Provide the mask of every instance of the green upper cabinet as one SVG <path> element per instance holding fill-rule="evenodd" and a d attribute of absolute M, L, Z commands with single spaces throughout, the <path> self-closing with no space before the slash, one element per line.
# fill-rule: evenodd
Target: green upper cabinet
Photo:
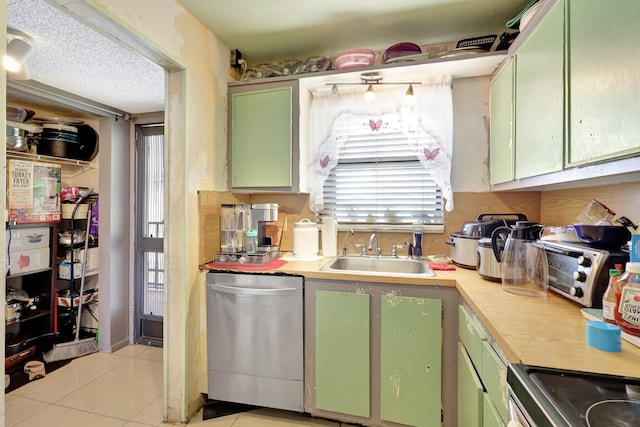
<path fill-rule="evenodd" d="M 515 178 L 519 179 L 561 170 L 563 166 L 564 136 L 564 1 L 560 0 L 550 11 L 522 44 L 515 55 L 515 139 L 516 143 L 515 156 Z"/>
<path fill-rule="evenodd" d="M 366 418 L 370 415 L 370 299 L 368 294 L 317 290 L 315 294 L 315 330 L 316 336 L 315 351 L 315 406 L 319 409 Z"/>
<path fill-rule="evenodd" d="M 493 184 L 506 182 L 514 180 L 514 104 L 514 89 L 513 85 L 514 81 L 513 68 L 514 61 L 511 57 L 508 61 L 496 75 L 491 82 L 490 88 L 491 110 L 490 133 L 490 183 Z"/>
<path fill-rule="evenodd" d="M 232 86 L 229 87 L 229 182 L 231 191 L 244 190 L 299 191 L 299 134 L 298 130 L 299 104 L 299 85 L 297 80 Z"/>
<path fill-rule="evenodd" d="M 640 27 L 637 22 L 640 15 L 640 0 L 573 0 L 568 2 L 569 28 L 569 65 L 570 139 L 568 164 L 575 165 L 636 153 L 640 150 L 640 128 L 638 119 L 640 115 Z"/>
<path fill-rule="evenodd" d="M 416 297 L 410 297 L 391 295 L 383 295 L 381 303 L 381 385 L 380 395 L 382 420 L 413 426 L 426 427 L 440 425 L 441 416 L 442 338 L 442 317 L 441 300 Z"/>

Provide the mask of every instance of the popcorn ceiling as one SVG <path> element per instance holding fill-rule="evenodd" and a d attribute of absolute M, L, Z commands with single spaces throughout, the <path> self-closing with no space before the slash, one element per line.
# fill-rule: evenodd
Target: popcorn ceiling
<path fill-rule="evenodd" d="M 101 34 L 44 0 L 7 0 L 7 26 L 26 33 L 35 40 L 32 53 L 26 62 L 30 79 L 132 114 L 164 110 L 165 70 L 160 66 Z"/>

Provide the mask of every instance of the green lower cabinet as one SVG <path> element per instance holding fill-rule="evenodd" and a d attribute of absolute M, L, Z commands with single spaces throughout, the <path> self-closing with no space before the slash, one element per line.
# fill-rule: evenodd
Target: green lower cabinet
<path fill-rule="evenodd" d="M 505 422 L 502 418 L 498 411 L 491 401 L 488 395 L 485 392 L 483 399 L 483 427 L 504 427 L 506 426 Z"/>
<path fill-rule="evenodd" d="M 439 299 L 385 295 L 381 302 L 381 382 L 380 399 L 382 420 L 413 426 L 424 427 L 439 425 L 441 421 L 442 335 L 442 324 L 441 303 Z"/>
<path fill-rule="evenodd" d="M 483 342 L 483 349 L 481 365 L 481 378 L 488 395 L 492 402 L 497 412 L 505 423 L 508 421 L 508 398 L 507 367 L 501 360 L 488 342 Z"/>
<path fill-rule="evenodd" d="M 481 427 L 483 423 L 483 385 L 475 369 L 473 364 L 466 351 L 463 344 L 459 342 L 458 347 L 458 427 Z"/>
<path fill-rule="evenodd" d="M 315 296 L 316 322 L 316 354 L 315 369 L 316 378 L 315 405 L 318 409 L 368 418 L 370 413 L 370 298 L 368 294 L 328 291 L 316 291 Z"/>

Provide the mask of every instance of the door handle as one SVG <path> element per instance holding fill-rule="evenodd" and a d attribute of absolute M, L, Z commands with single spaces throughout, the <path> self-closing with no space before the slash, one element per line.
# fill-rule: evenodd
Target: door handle
<path fill-rule="evenodd" d="M 293 293 L 298 290 L 295 288 L 247 288 L 223 285 L 221 284 L 208 284 L 208 287 L 212 290 L 227 293 L 241 295 L 273 295 Z"/>

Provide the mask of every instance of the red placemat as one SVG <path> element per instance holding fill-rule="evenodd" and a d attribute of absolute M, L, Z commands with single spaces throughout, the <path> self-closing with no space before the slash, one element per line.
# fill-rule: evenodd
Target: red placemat
<path fill-rule="evenodd" d="M 430 268 L 435 271 L 436 270 L 437 270 L 446 271 L 444 270 L 451 271 L 456 270 L 456 267 L 450 264 L 429 263 Z"/>
<path fill-rule="evenodd" d="M 220 264 L 211 262 L 205 265 L 211 269 L 235 269 L 239 270 L 260 271 L 270 270 L 279 268 L 286 264 L 287 260 L 277 259 L 269 262 L 263 265 L 255 265 L 251 264 L 247 265 L 237 264 Z"/>

